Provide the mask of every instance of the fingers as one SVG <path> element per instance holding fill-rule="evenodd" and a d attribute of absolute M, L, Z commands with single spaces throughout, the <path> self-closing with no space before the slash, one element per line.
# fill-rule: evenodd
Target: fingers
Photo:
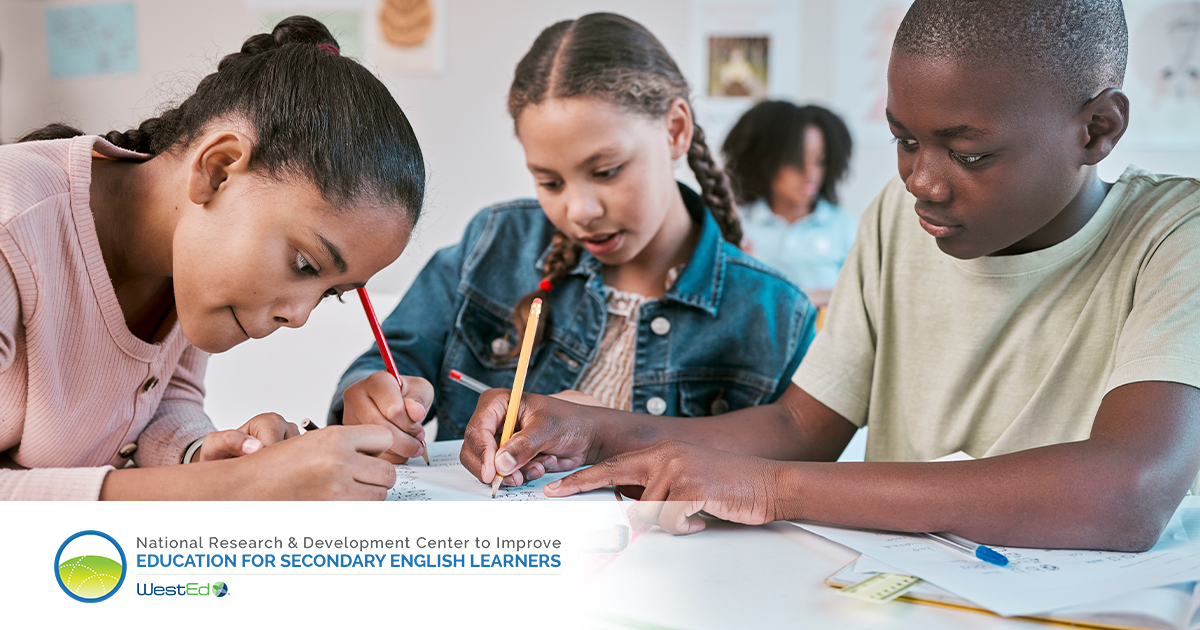
<path fill-rule="evenodd" d="M 361 455 L 355 459 L 356 466 L 353 477 L 358 483 L 390 489 L 395 483 L 396 474 L 394 466 L 380 458 Z"/>
<path fill-rule="evenodd" d="M 211 461 L 234 458 L 253 453 L 261 449 L 264 445 L 262 441 L 239 430 L 227 430 L 210 433 L 206 436 L 200 449 L 194 457 L 194 461 Z"/>
<path fill-rule="evenodd" d="M 544 494 L 551 497 L 560 497 L 612 485 L 629 485 L 646 486 L 651 467 L 649 448 L 616 456 L 545 486 Z M 653 500 L 652 496 L 647 499 Z"/>
<path fill-rule="evenodd" d="M 295 424 L 288 422 L 280 415 L 276 413 L 268 412 L 253 417 L 241 427 L 242 431 L 259 440 L 264 446 L 273 444 L 292 437 L 297 437 L 300 433 L 299 429 Z"/>
<path fill-rule="evenodd" d="M 394 443 L 387 450 L 393 463 L 401 463 L 411 457 L 419 456 L 423 449 L 424 429 L 419 422 L 425 418 L 433 397 L 432 386 L 425 380 L 418 377 L 408 377 L 404 378 L 406 391 L 402 392 L 395 378 L 385 371 L 379 371 L 347 388 L 343 396 L 345 407 L 343 421 L 345 425 L 376 425 L 389 429 Z"/>
<path fill-rule="evenodd" d="M 675 535 L 684 535 L 698 532 L 706 528 L 706 521 L 698 514 L 704 508 L 704 501 L 690 500 L 661 502 L 662 507 L 656 522 L 664 530 Z"/>
<path fill-rule="evenodd" d="M 490 483 L 496 474 L 495 457 L 497 446 L 497 435 L 502 428 L 507 408 L 510 391 L 503 389 L 493 389 L 481 394 L 476 410 L 464 432 L 464 443 L 460 455 L 460 462 L 484 483 Z"/>
<path fill-rule="evenodd" d="M 358 452 L 374 456 L 378 456 L 390 448 L 392 444 L 392 433 L 385 428 L 375 425 L 363 425 L 365 426 L 341 427 L 342 431 L 349 446 Z M 329 431 L 332 427 L 323 431 Z"/>
<path fill-rule="evenodd" d="M 507 475 L 525 466 L 540 454 L 556 445 L 561 434 L 560 429 L 552 422 L 540 422 L 538 410 L 523 400 L 518 415 L 518 423 L 521 430 L 514 433 L 507 442 L 496 451 L 495 464 L 498 474 Z M 528 399 L 534 399 L 534 395 L 529 395 Z"/>
<path fill-rule="evenodd" d="M 414 422 L 419 423 L 424 421 L 434 399 L 434 390 L 432 384 L 424 378 L 408 376 L 403 379 L 404 385 L 402 392 L 406 414 Z"/>

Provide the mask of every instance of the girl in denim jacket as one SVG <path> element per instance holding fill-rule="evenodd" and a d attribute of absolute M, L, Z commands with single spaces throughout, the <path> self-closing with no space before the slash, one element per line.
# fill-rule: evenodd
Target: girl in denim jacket
<path fill-rule="evenodd" d="M 642 26 L 620 15 L 598 13 L 553 25 L 542 32 L 517 67 L 507 103 L 538 189 L 538 198 L 488 207 L 472 220 L 462 241 L 435 254 L 382 326 L 403 380 L 403 391 L 386 372 L 374 347 L 354 362 L 341 379 L 330 413 L 330 423 L 386 425 L 396 441 L 386 457 L 397 462 L 421 454 L 422 422 L 431 413 L 439 419 L 438 439 L 460 439 L 479 396 L 446 376 L 455 369 L 495 387 L 511 387 L 522 333 L 532 300 L 540 297 L 546 305 L 525 387 L 529 392 L 560 395 L 614 408 L 671 416 L 705 416 L 771 402 L 782 394 L 814 335 L 815 312 L 805 295 L 779 273 L 737 250 L 743 232 L 726 176 L 714 162 L 691 110 L 687 82 L 660 42 Z M 674 180 L 673 162 L 684 155 L 701 186 L 699 195 Z"/>

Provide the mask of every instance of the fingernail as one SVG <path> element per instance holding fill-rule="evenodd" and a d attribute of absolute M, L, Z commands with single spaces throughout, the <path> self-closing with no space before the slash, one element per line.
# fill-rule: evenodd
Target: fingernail
<path fill-rule="evenodd" d="M 422 446 L 418 446 L 417 450 L 414 456 L 415 457 L 420 457 L 424 451 L 424 447 Z"/>
<path fill-rule="evenodd" d="M 554 456 L 548 456 L 544 463 L 545 468 L 548 470 L 557 463 L 557 458 Z"/>
<path fill-rule="evenodd" d="M 553 482 L 546 485 L 546 489 L 553 490 L 557 490 L 561 484 L 561 479 Z"/>
<path fill-rule="evenodd" d="M 262 443 L 258 439 L 250 438 L 243 442 L 242 448 L 243 454 L 251 454 L 262 448 Z"/>
<path fill-rule="evenodd" d="M 500 474 L 504 475 L 508 475 L 515 469 L 516 465 L 515 460 L 509 453 L 505 452 L 498 455 L 496 459 L 496 465 Z"/>

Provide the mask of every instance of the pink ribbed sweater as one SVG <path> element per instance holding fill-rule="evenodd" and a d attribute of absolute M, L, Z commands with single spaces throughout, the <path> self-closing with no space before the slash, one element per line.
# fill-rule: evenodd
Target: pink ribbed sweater
<path fill-rule="evenodd" d="M 142 342 L 128 330 L 102 256 L 90 206 L 92 152 L 119 159 L 146 159 L 144 155 L 122 150 L 95 136 L 0 146 L 0 467 L 0 499 L 97 499 L 106 472 L 132 461 L 143 467 L 177 464 L 187 444 L 215 429 L 203 410 L 203 374 L 207 355 L 189 344 L 177 323 L 160 344 Z"/>

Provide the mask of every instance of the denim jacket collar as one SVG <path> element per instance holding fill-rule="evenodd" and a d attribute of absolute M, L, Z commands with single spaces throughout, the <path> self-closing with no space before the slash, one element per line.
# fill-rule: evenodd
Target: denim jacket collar
<path fill-rule="evenodd" d="M 688 211 L 693 220 L 701 221 L 701 233 L 690 261 L 675 283 L 661 298 L 700 309 L 715 317 L 718 312 L 726 269 L 726 253 L 723 246 L 724 239 L 714 218 L 704 205 L 699 195 L 680 182 L 679 188 Z M 589 252 L 584 250 L 576 267 L 572 270 L 571 274 L 599 278 L 602 263 Z M 550 245 L 544 250 L 535 263 L 535 269 L 544 269 L 545 261 L 554 245 Z"/>

